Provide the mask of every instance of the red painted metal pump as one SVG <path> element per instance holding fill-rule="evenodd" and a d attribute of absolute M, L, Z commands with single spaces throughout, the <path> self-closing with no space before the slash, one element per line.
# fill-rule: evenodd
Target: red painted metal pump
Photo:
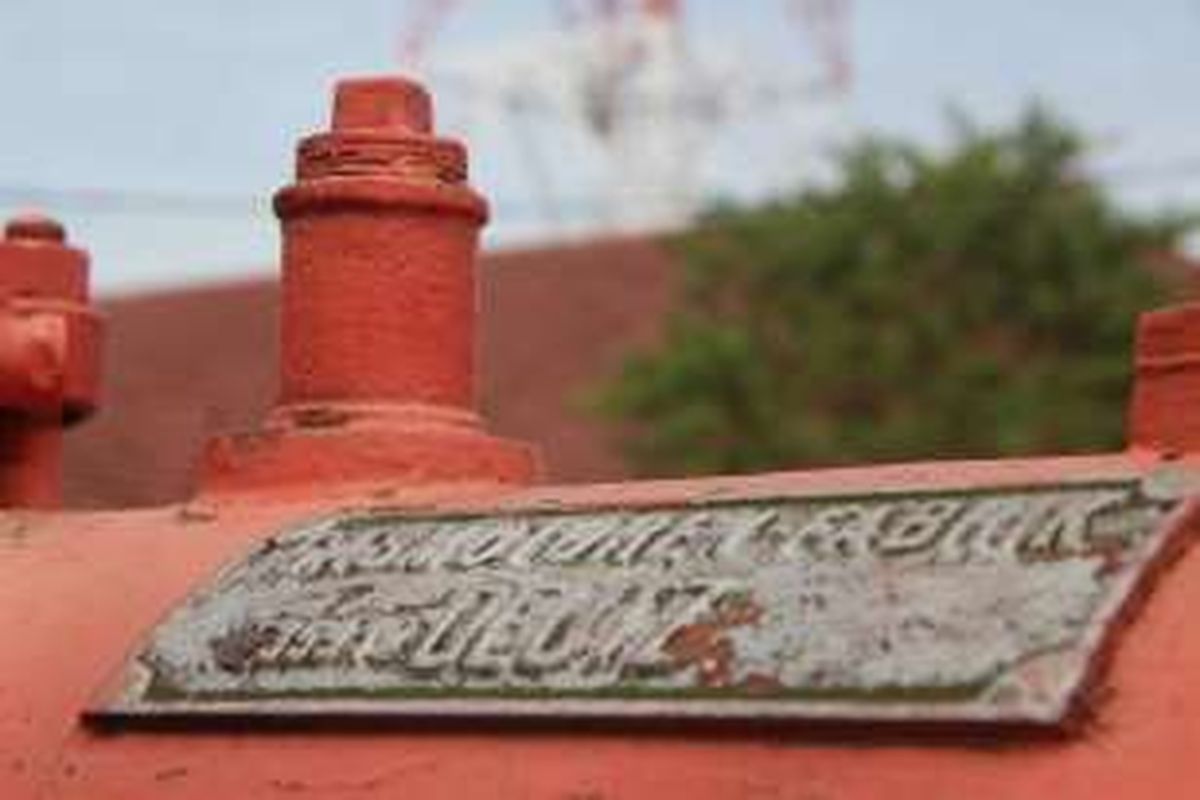
<path fill-rule="evenodd" d="M 282 392 L 259 429 L 218 438 L 203 455 L 197 496 L 168 508 L 77 513 L 56 512 L 60 429 L 96 406 L 100 323 L 86 302 L 85 254 L 66 245 L 62 227 L 39 216 L 13 220 L 0 243 L 0 566 L 0 798 L 202 798 L 580 797 L 1017 798 L 1049 791 L 1066 798 L 1191 797 L 1200 778 L 1200 628 L 1190 618 L 1200 603 L 1200 305 L 1148 313 L 1139 328 L 1128 448 L 1110 455 L 910 464 L 723 478 L 566 487 L 537 486 L 534 450 L 487 434 L 474 408 L 474 255 L 487 204 L 467 186 L 465 148 L 433 134 L 429 95 L 410 81 L 390 78 L 346 80 L 337 89 L 331 130 L 300 142 L 295 182 L 275 196 L 283 231 Z"/>
<path fill-rule="evenodd" d="M 95 408 L 99 374 L 100 318 L 87 304 L 87 255 L 65 244 L 65 230 L 52 219 L 31 215 L 10 220 L 0 243 L 0 507 L 54 507 L 60 500 L 61 428 L 86 418 Z"/>

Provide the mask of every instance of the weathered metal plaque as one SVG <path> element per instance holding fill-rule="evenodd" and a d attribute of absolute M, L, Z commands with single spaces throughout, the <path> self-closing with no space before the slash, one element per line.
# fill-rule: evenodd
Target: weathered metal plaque
<path fill-rule="evenodd" d="M 314 522 L 271 538 L 172 613 L 138 653 L 123 691 L 100 712 L 128 716 L 175 714 L 446 716 L 678 716 L 866 720 L 1058 722 L 1080 689 L 1104 632 L 1172 528 L 1164 519 L 1175 501 L 1150 495 L 1138 481 L 1011 490 L 757 500 L 646 509 L 423 517 L 400 513 L 350 513 Z"/>

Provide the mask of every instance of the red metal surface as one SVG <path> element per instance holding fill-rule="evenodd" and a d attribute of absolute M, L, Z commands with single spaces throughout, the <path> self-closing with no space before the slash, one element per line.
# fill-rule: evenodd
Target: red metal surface
<path fill-rule="evenodd" d="M 1129 431 L 1130 445 L 1175 454 L 1200 450 L 1200 415 L 1195 410 L 1200 404 L 1200 304 L 1192 303 L 1157 310 L 1143 315 L 1139 323 L 1135 362 L 1136 382 L 1130 410 Z"/>
<path fill-rule="evenodd" d="M 92 413 L 97 401 L 99 381 L 100 319 L 88 305 L 86 253 L 67 245 L 64 228 L 56 221 L 36 214 L 14 218 L 6 226 L 0 246 L 0 505 L 7 507 L 51 507 L 58 504 L 61 492 L 61 428 Z"/>
<path fill-rule="evenodd" d="M 379 506 L 432 510 L 630 506 L 803 493 L 1012 486 L 1153 474 L 1188 486 L 1200 474 L 1189 350 L 1200 315 L 1192 308 L 1149 319 L 1141 339 L 1129 452 L 1093 457 L 911 465 L 687 481 L 525 489 L 503 484 L 528 477 L 527 451 L 482 435 L 470 406 L 470 303 L 442 293 L 470 291 L 469 258 L 482 207 L 458 186 L 439 183 L 427 157 L 431 142 L 403 128 L 423 115 L 408 83 L 352 84 L 339 112 L 346 124 L 393 126 L 362 129 L 367 146 L 331 173 L 329 161 L 306 164 L 299 183 L 278 199 L 285 226 L 285 383 L 280 403 L 262 431 L 215 444 L 208 462 L 208 491 L 193 503 L 152 510 L 65 515 L 17 512 L 0 519 L 0 798 L 385 798 L 397 797 L 661 798 L 1025 798 L 1050 793 L 1061 799 L 1194 797 L 1200 744 L 1200 629 L 1193 618 L 1200 601 L 1200 555 L 1187 529 L 1172 562 L 1161 564 L 1137 610 L 1109 638 L 1106 669 L 1098 670 L 1082 727 L 1055 738 L 1004 736 L 983 726 L 931 738 L 901 725 L 879 730 L 778 729 L 717 734 L 694 726 L 651 730 L 528 729 L 209 729 L 103 732 L 81 724 L 80 714 L 110 684 L 147 630 L 221 566 L 286 525 L 339 509 Z M 415 168 L 392 145 L 420 141 Z M 1156 335 L 1164 318 L 1170 334 Z"/>
<path fill-rule="evenodd" d="M 399 78 L 342 81 L 336 92 L 331 130 L 305 138 L 298 147 L 296 183 L 279 191 L 274 204 L 283 225 L 282 370 L 279 402 L 260 432 L 215 442 L 207 458 L 205 488 L 210 491 L 246 490 L 279 484 L 402 478 L 411 484 L 454 479 L 526 483 L 535 472 L 531 449 L 484 434 L 474 411 L 476 391 L 474 377 L 476 291 L 475 262 L 479 226 L 487 219 L 487 203 L 466 185 L 466 151 L 460 143 L 432 135 L 432 104 L 423 87 Z"/>
<path fill-rule="evenodd" d="M 279 527 L 340 507 L 378 502 L 365 495 L 284 503 L 278 497 L 222 498 L 154 511 L 67 516 L 9 517 L 0 536 L 0 627 L 16 645 L 0 649 L 0 794 L 6 798 L 398 797 L 640 797 L 1005 798 L 1037 796 L 1051 786 L 1059 798 L 1191 797 L 1200 731 L 1200 690 L 1190 677 L 1200 671 L 1200 639 L 1192 618 L 1200 597 L 1200 557 L 1192 548 L 1159 578 L 1148 601 L 1120 638 L 1113 661 L 1093 695 L 1091 721 L 1078 734 L 1059 740 L 996 738 L 983 729 L 931 741 L 901 729 L 843 736 L 809 730 L 721 735 L 690 727 L 649 732 L 566 730 L 232 730 L 150 731 L 104 734 L 82 727 L 78 717 L 150 626 L 216 568 Z M 388 503 L 425 509 L 498 506 L 557 501 L 569 506 L 685 500 L 690 497 L 773 493 L 801 488 L 847 491 L 884 485 L 918 487 L 1019 485 L 1068 477 L 1098 477 L 1151 469 L 1159 463 L 1143 455 L 992 463 L 931 464 L 786 475 L 566 489 L 501 490 L 496 487 L 445 487 L 399 490 Z"/>

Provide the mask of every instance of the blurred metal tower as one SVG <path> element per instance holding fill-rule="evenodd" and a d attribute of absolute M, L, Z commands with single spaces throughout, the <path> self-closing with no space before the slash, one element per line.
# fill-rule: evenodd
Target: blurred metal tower
<path fill-rule="evenodd" d="M 689 35 L 684 0 L 559 0 L 551 6 L 559 23 L 556 33 L 500 48 L 480 62 L 429 70 L 431 77 L 481 103 L 501 108 L 523 142 L 521 152 L 547 222 L 562 218 L 546 150 L 533 140 L 529 117 L 547 118 L 585 133 L 604 153 L 608 166 L 592 226 L 620 232 L 679 228 L 692 220 L 706 198 L 698 168 L 704 150 L 730 125 L 749 116 L 793 115 L 797 106 L 835 102 L 846 96 L 853 78 L 849 36 L 850 0 L 788 0 L 760 8 L 759 14 L 777 16 L 779 25 L 793 25 L 803 34 L 809 59 L 768 60 L 728 42 L 699 46 Z M 468 5 L 463 0 L 422 0 L 410 4 L 410 20 L 401 39 L 401 59 L 410 70 L 423 61 L 431 42 L 451 12 Z"/>

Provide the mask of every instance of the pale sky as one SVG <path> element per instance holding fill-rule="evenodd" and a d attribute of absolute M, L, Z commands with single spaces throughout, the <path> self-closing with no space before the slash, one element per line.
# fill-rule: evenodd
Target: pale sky
<path fill-rule="evenodd" d="M 397 44 L 408 11 L 404 0 L 93 0 L 0 0 L 0 94 L 5 100 L 0 132 L 0 215 L 34 205 L 52 212 L 93 255 L 95 282 L 102 292 L 125 292 L 180 283 L 269 274 L 275 256 L 277 226 L 267 210 L 270 194 L 288 179 L 295 139 L 324 125 L 332 82 L 341 75 L 395 71 Z M 1200 0 L 856 0 L 852 33 L 856 78 L 852 96 L 834 115 L 813 113 L 820 130 L 887 130 L 936 141 L 947 105 L 955 104 L 988 121 L 1004 121 L 1033 96 L 1049 102 L 1101 141 L 1097 165 L 1125 201 L 1141 206 L 1200 201 L 1200 113 L 1192 97 L 1200 83 Z M 542 216 L 511 126 L 474 110 L 463 98 L 434 82 L 444 128 L 470 140 L 475 184 L 493 201 L 492 245 L 558 236 Z M 795 141 L 807 134 L 769 122 L 751 121 L 723 132 L 696 167 L 711 195 L 754 196 L 777 184 L 782 165 L 801 170 Z M 547 0 L 464 0 L 431 47 L 433 64 L 471 58 L 555 25 Z M 780 22 L 783 0 L 692 0 L 688 14 L 694 46 L 737 39 L 780 58 L 804 44 Z M 556 192 L 574 204 L 587 203 L 596 166 L 566 157 L 551 143 L 543 143 Z"/>

